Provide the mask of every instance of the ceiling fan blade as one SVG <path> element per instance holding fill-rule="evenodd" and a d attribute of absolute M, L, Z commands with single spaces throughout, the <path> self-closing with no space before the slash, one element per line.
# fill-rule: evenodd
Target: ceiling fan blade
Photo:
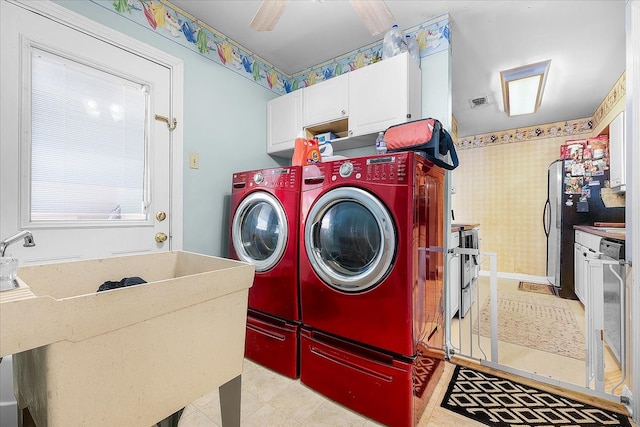
<path fill-rule="evenodd" d="M 251 28 L 257 31 L 272 31 L 289 2 L 288 0 L 264 0 L 250 23 Z"/>
<path fill-rule="evenodd" d="M 384 1 L 382 0 L 350 0 L 351 5 L 358 15 L 360 16 L 371 35 L 376 35 L 381 34 L 390 29 L 395 20 L 395 18 Z"/>

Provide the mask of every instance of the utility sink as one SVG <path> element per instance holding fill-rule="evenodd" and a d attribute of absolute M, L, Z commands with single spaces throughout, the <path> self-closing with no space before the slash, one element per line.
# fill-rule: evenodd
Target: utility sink
<path fill-rule="evenodd" d="M 220 386 L 240 376 L 243 362 L 248 292 L 254 278 L 254 266 L 237 261 L 180 251 L 158 253 L 22 267 L 18 271 L 18 288 L 0 293 L 0 356 L 13 354 L 16 397 L 20 409 L 28 408 L 37 426 L 102 425 L 152 425 Z M 97 293 L 101 283 L 138 275 L 149 283 Z"/>

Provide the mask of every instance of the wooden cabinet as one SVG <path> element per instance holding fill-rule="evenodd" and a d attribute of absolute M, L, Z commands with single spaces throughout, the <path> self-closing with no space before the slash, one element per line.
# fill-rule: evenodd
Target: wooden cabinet
<path fill-rule="evenodd" d="M 344 74 L 302 89 L 303 95 L 303 125 L 307 127 L 319 124 L 343 119 L 348 116 L 348 104 L 349 74 Z"/>
<path fill-rule="evenodd" d="M 610 186 L 615 191 L 623 192 L 626 190 L 625 149 L 625 113 L 621 112 L 609 125 L 609 140 L 610 162 Z"/>
<path fill-rule="evenodd" d="M 303 92 L 299 90 L 278 97 L 271 100 L 267 103 L 267 154 L 282 153 L 292 155 L 293 151 L 295 138 L 303 131 L 302 109 L 303 99 Z"/>
<path fill-rule="evenodd" d="M 267 153 L 280 156 L 290 156 L 293 152 L 294 141 L 299 132 L 304 130 L 307 138 L 311 138 L 317 133 L 332 132 L 341 138 L 332 143 L 334 151 L 365 146 L 374 144 L 378 132 L 386 130 L 390 126 L 421 118 L 422 101 L 421 80 L 421 71 L 407 53 L 399 55 L 270 100 L 267 107 Z"/>
<path fill-rule="evenodd" d="M 369 66 L 351 72 L 349 77 L 349 136 L 357 136 L 386 130 L 389 126 L 421 118 L 421 71 L 406 52 Z"/>

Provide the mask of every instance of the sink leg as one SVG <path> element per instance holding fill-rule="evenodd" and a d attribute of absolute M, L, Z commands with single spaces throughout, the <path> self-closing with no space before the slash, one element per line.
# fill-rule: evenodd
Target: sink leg
<path fill-rule="evenodd" d="M 178 411 L 163 420 L 156 424 L 156 427 L 177 427 L 181 416 L 183 412 L 184 408 L 183 408 Z"/>
<path fill-rule="evenodd" d="M 34 420 L 32 418 L 28 408 L 24 407 L 26 408 L 20 409 L 18 409 L 18 426 L 21 427 L 36 427 Z"/>
<path fill-rule="evenodd" d="M 223 427 L 240 427 L 241 401 L 241 374 L 233 379 L 219 387 L 220 403 Z"/>

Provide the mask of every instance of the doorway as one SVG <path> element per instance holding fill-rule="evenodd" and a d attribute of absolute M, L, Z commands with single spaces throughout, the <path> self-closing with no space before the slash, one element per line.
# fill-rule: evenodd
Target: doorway
<path fill-rule="evenodd" d="M 558 298 L 545 286 L 546 242 L 543 227 L 543 214 L 547 191 L 547 169 L 551 161 L 558 158 L 561 146 L 567 138 L 561 137 L 514 143 L 501 146 L 459 151 L 460 164 L 464 166 L 456 170 L 456 193 L 452 197 L 457 222 L 480 223 L 480 252 L 498 252 L 498 271 L 502 272 L 496 285 L 497 334 L 493 345 L 490 326 L 491 308 L 489 300 L 490 278 L 490 266 L 487 258 L 481 263 L 475 302 L 467 316 L 454 316 L 451 322 L 452 344 L 460 354 L 501 370 L 532 378 L 545 383 L 559 385 L 566 389 L 584 392 L 586 382 L 592 389 L 592 395 L 619 402 L 622 390 L 620 366 L 605 348 L 604 383 L 603 392 L 597 391 L 593 380 L 587 378 L 590 361 L 586 352 L 586 323 L 583 304 L 575 299 Z M 534 285 L 543 285 L 539 288 L 547 294 L 537 292 Z"/>

